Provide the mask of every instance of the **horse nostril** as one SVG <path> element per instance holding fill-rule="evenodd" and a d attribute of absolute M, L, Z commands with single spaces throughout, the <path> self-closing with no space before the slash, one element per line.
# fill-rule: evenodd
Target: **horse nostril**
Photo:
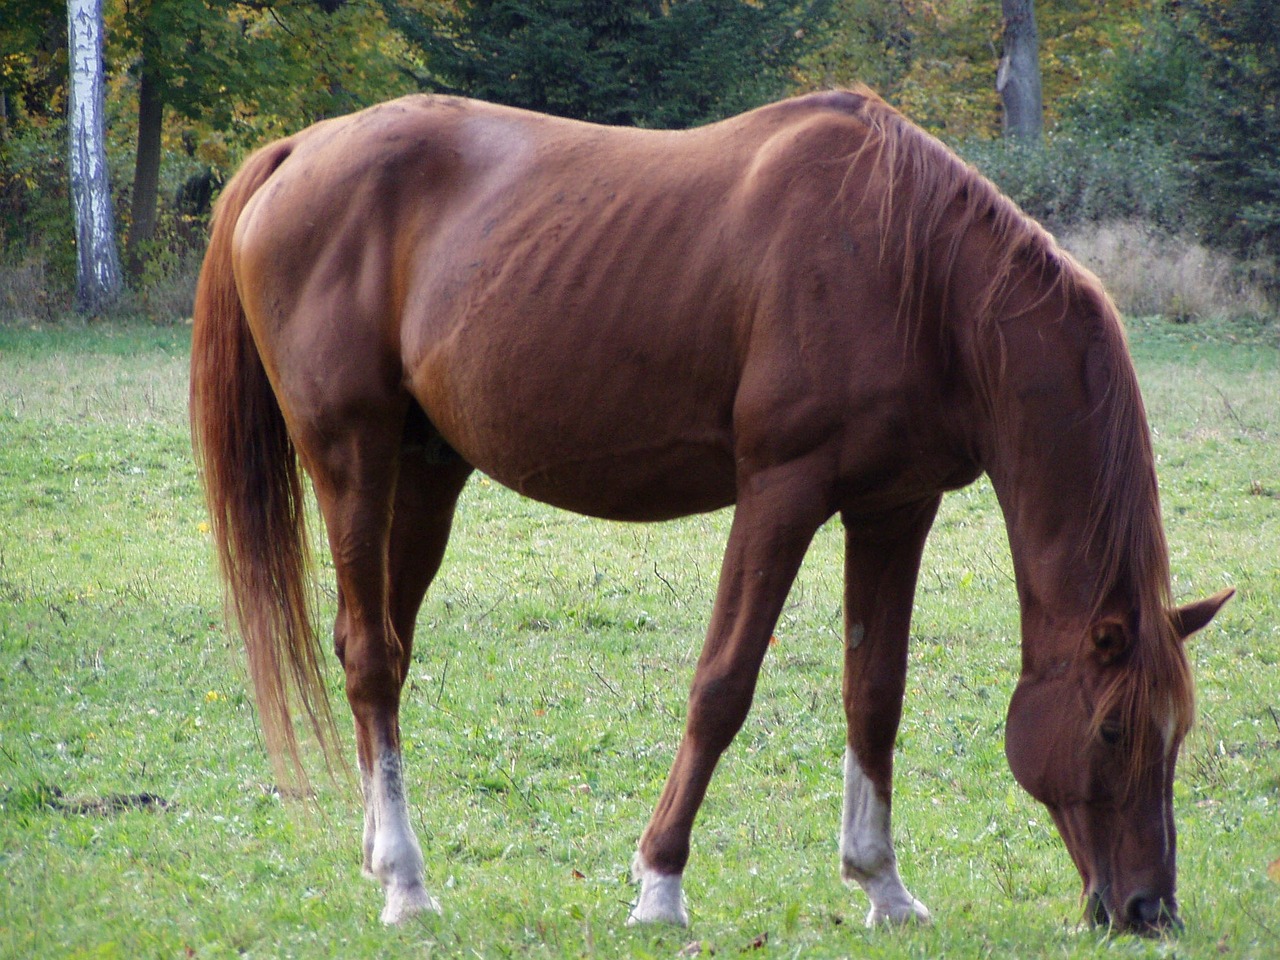
<path fill-rule="evenodd" d="M 1131 928 L 1144 929 L 1158 929 L 1179 925 L 1175 908 L 1161 898 L 1153 895 L 1139 893 L 1130 897 L 1124 908 L 1125 919 Z"/>

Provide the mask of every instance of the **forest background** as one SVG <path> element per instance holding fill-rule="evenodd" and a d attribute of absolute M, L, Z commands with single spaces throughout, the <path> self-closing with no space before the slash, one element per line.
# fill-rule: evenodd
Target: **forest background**
<path fill-rule="evenodd" d="M 1280 286 L 1280 17 L 1272 0 L 1037 0 L 1045 136 L 1005 137 L 996 80 L 1005 29 L 995 0 L 636 0 L 630 3 L 553 0 L 105 0 L 107 143 L 116 224 L 129 284 L 118 310 L 167 324 L 187 319 L 211 202 L 248 150 L 319 120 L 420 89 L 460 93 L 599 122 L 678 127 L 708 122 L 788 94 L 865 82 L 921 125 L 958 150 L 1101 273 L 1124 310 L 1185 321 L 1224 315 L 1274 329 Z M 75 288 L 75 231 L 68 182 L 67 12 L 63 0 L 0 0 L 0 323 L 51 322 L 67 316 Z"/>

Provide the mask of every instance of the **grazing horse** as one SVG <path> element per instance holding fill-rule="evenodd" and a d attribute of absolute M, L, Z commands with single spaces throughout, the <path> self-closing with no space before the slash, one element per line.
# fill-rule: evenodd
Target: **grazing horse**
<path fill-rule="evenodd" d="M 1177 923 L 1172 782 L 1177 749 L 1193 718 L 1193 688 L 1182 640 L 1207 623 L 1231 593 L 1175 609 L 1147 423 L 1118 315 L 1098 283 L 988 182 L 867 90 L 804 95 L 688 132 L 611 129 L 453 97 L 412 96 L 319 124 L 255 152 L 222 194 L 199 284 L 193 339 L 191 407 L 194 437 L 231 607 L 245 641 L 264 731 L 273 756 L 299 764 L 292 715 L 300 710 L 330 748 L 334 740 L 308 608 L 303 470 L 313 484 L 335 564 L 338 606 L 333 637 L 354 719 L 364 806 L 363 867 L 385 887 L 384 922 L 435 909 L 406 803 L 397 715 L 421 601 L 441 563 L 458 495 L 473 468 L 534 499 L 596 517 L 649 522 L 735 506 L 709 628 L 691 685 L 684 736 L 635 860 L 639 891 L 629 921 L 688 923 L 681 885 L 694 820 L 718 760 L 745 720 L 774 623 L 815 531 L 837 513 L 845 525 L 844 804 L 839 846 L 843 877 L 859 882 L 870 900 L 869 923 L 930 918 L 899 877 L 890 829 L 892 758 L 904 692 L 910 613 L 922 549 L 942 494 L 989 474 L 1006 520 L 1021 609 L 1022 669 L 1007 717 L 1007 755 L 1016 779 L 1048 808 L 1083 879 L 1089 918 L 1125 930 L 1152 931 Z"/>

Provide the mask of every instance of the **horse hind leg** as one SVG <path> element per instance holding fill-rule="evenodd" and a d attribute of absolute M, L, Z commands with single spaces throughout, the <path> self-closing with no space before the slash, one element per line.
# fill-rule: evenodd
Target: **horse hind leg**
<path fill-rule="evenodd" d="M 457 499 L 473 468 L 450 450 L 418 432 L 418 421 L 426 422 L 415 405 L 410 412 L 398 472 L 389 545 L 389 609 L 393 629 L 399 644 L 399 674 L 402 685 L 409 672 L 418 611 L 429 587 L 439 569 L 450 533 Z M 366 769 L 366 761 L 361 760 L 361 777 L 365 803 L 362 868 L 365 875 L 385 883 L 388 899 L 382 920 L 393 924 L 407 915 L 395 892 L 396 884 L 386 880 L 400 858 L 422 859 L 411 829 L 407 829 L 407 812 L 394 800 L 397 784 L 403 798 L 402 772 L 397 761 L 382 777 L 382 791 L 374 770 Z M 429 897 L 422 909 L 439 910 L 438 904 Z"/>
<path fill-rule="evenodd" d="M 905 688 L 910 617 L 921 552 L 939 502 L 934 499 L 873 528 L 846 526 L 845 670 L 843 695 L 848 727 L 844 767 L 845 790 L 840 841 L 842 876 L 859 883 L 871 902 L 866 925 L 930 920 L 929 910 L 910 894 L 900 878 L 890 827 L 893 752 Z"/>
<path fill-rule="evenodd" d="M 403 454 L 404 398 L 376 407 L 362 405 L 360 417 L 327 419 L 324 429 L 294 431 L 308 465 L 325 520 L 338 584 L 338 614 L 335 623 L 335 649 L 344 669 L 348 702 L 353 714 L 365 809 L 363 869 L 384 886 L 386 900 L 381 916 L 385 923 L 398 923 L 421 911 L 439 911 L 439 904 L 426 892 L 423 856 L 409 819 L 404 783 L 399 716 L 401 691 L 407 674 L 415 614 L 442 555 L 457 494 L 466 475 L 457 465 L 434 480 Z"/>

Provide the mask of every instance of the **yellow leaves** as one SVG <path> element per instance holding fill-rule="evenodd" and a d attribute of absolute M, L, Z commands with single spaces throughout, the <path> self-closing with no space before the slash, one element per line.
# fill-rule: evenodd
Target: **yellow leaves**
<path fill-rule="evenodd" d="M 1270 863 L 1267 869 L 1267 875 L 1273 882 L 1280 883 L 1280 856 Z"/>

